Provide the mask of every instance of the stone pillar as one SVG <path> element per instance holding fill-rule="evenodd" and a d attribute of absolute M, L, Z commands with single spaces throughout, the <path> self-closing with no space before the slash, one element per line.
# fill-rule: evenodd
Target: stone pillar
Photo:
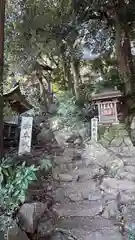
<path fill-rule="evenodd" d="M 119 123 L 117 113 L 117 101 L 112 102 L 114 103 L 114 106 L 116 118 L 116 123 Z"/>
<path fill-rule="evenodd" d="M 96 143 L 98 139 L 98 119 L 96 118 L 92 118 L 91 121 L 91 140 L 95 141 Z"/>

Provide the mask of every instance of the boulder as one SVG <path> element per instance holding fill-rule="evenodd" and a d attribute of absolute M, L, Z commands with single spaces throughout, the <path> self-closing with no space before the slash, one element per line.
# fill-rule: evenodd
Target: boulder
<path fill-rule="evenodd" d="M 75 202 L 83 200 L 83 197 L 81 193 L 74 192 L 76 193 L 70 193 L 68 197 L 72 202 Z"/>
<path fill-rule="evenodd" d="M 117 198 L 118 193 L 120 193 L 125 196 L 124 197 L 126 200 L 127 202 L 127 199 L 133 199 L 133 197 L 135 193 L 135 186 L 134 182 L 131 181 L 126 179 L 121 180 L 113 178 L 111 178 L 107 177 L 109 178 L 104 178 L 102 183 L 101 188 L 106 193 L 115 195 Z"/>
<path fill-rule="evenodd" d="M 51 220 L 49 218 L 48 220 L 39 222 L 37 232 L 39 237 L 42 238 L 47 236 L 51 234 L 54 229 L 54 226 Z"/>
<path fill-rule="evenodd" d="M 22 231 L 19 227 L 15 226 L 17 227 L 10 228 L 8 229 L 7 236 L 7 240 L 29 240 L 29 239 L 26 234 L 26 233 Z M 2 240 L 2 238 L 0 238 L 0 240 Z"/>
<path fill-rule="evenodd" d="M 111 177 L 115 177 L 117 173 L 117 172 L 122 170 L 124 166 L 124 164 L 122 160 L 118 158 L 116 158 L 116 159 L 110 162 L 109 160 L 106 164 L 106 166 L 108 170 L 108 175 Z"/>
<path fill-rule="evenodd" d="M 106 163 L 106 167 L 113 170 L 114 169 L 119 169 L 124 167 L 124 164 L 122 160 L 118 158 L 110 162 L 108 162 Z"/>
<path fill-rule="evenodd" d="M 102 168 L 107 167 L 107 168 L 111 168 L 115 170 L 120 167 L 124 167 L 122 166 L 124 165 L 122 161 L 119 157 L 117 157 L 115 153 L 114 153 L 108 149 L 104 148 L 101 144 L 94 142 L 90 141 L 86 143 L 85 146 L 84 150 L 83 150 L 81 155 L 82 159 L 86 166 L 90 166 L 94 165 L 99 166 Z M 112 164 L 113 162 L 113 166 Z"/>
<path fill-rule="evenodd" d="M 93 164 L 96 165 L 103 167 L 105 166 L 107 162 L 112 160 L 112 157 L 109 151 L 102 146 L 101 144 L 90 141 L 91 142 L 86 143 L 85 146 L 84 150 L 82 152 L 82 159 L 84 162 L 86 166 L 93 165 Z"/>
<path fill-rule="evenodd" d="M 124 145 L 123 141 L 123 137 L 115 137 L 111 142 L 111 146 L 118 147 Z"/>
<path fill-rule="evenodd" d="M 59 180 L 62 182 L 72 182 L 73 180 L 73 176 L 69 174 L 65 173 L 61 174 L 63 173 L 59 174 Z"/>
<path fill-rule="evenodd" d="M 88 137 L 88 127 L 83 127 L 85 128 L 81 128 L 79 131 L 79 134 L 83 140 Z"/>
<path fill-rule="evenodd" d="M 75 149 L 73 148 L 65 148 L 64 152 L 63 153 L 63 159 L 65 163 L 68 162 L 72 162 L 73 159 L 75 154 Z"/>
<path fill-rule="evenodd" d="M 50 129 L 43 127 L 40 132 L 37 136 L 38 143 L 39 142 L 49 142 L 53 140 L 54 139 L 54 135 L 51 129 Z"/>
<path fill-rule="evenodd" d="M 26 232 L 29 233 L 34 233 L 37 228 L 38 222 L 44 214 L 47 209 L 47 205 L 40 202 L 35 202 L 33 203 L 26 203 L 23 205 L 22 205 L 18 214 L 18 216 L 21 228 Z"/>
<path fill-rule="evenodd" d="M 103 229 L 99 231 L 94 231 L 84 238 L 84 240 L 122 240 L 123 238 L 121 234 L 119 232 L 117 228 L 115 230 L 114 226 L 111 231 L 111 229 Z"/>
<path fill-rule="evenodd" d="M 95 190 L 97 191 L 91 191 L 88 196 L 88 200 L 90 201 L 94 201 L 101 200 L 103 197 L 103 193 L 99 190 Z"/>
<path fill-rule="evenodd" d="M 78 137 L 74 142 L 75 145 L 82 145 L 82 141 L 81 137 Z"/>
<path fill-rule="evenodd" d="M 52 103 L 49 108 L 48 113 L 53 114 L 55 114 L 57 111 L 57 105 L 53 103 Z"/>
<path fill-rule="evenodd" d="M 60 146 L 65 146 L 69 143 L 67 142 L 74 142 L 77 138 L 78 136 L 69 129 L 70 130 L 63 129 L 62 130 L 56 131 L 54 132 L 56 141 L 57 141 Z"/>
<path fill-rule="evenodd" d="M 126 166 L 124 167 L 125 171 L 130 173 L 135 174 L 135 167 L 133 166 Z"/>
<path fill-rule="evenodd" d="M 100 201 L 93 201 L 91 202 L 87 201 L 83 201 L 78 204 L 74 203 L 76 202 L 68 203 L 65 202 L 62 206 L 57 204 L 54 205 L 53 209 L 56 213 L 57 214 L 62 218 L 62 217 L 66 218 L 73 217 L 93 217 L 98 215 L 102 212 L 103 208 L 102 202 Z"/>
<path fill-rule="evenodd" d="M 109 201 L 105 207 L 104 211 L 102 215 L 104 218 L 108 218 L 108 219 L 112 217 L 116 218 L 117 217 L 121 214 L 118 212 L 117 206 L 117 202 L 114 200 L 110 200 L 112 201 Z"/>
<path fill-rule="evenodd" d="M 131 181 L 135 181 L 135 175 L 132 173 L 125 171 L 124 167 L 123 169 L 119 169 L 117 172 L 116 177 L 119 179 L 124 179 L 122 180 L 126 179 Z"/>

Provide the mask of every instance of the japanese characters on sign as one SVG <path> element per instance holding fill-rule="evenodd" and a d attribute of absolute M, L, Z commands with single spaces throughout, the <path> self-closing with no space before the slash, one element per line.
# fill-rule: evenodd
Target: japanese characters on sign
<path fill-rule="evenodd" d="M 102 102 L 98 103 L 98 107 L 99 119 L 99 124 L 102 123 L 100 124 L 105 123 L 118 123 L 117 110 L 117 101 L 107 101 L 109 102 L 105 101 L 107 102 Z"/>
<path fill-rule="evenodd" d="M 101 105 L 101 115 L 106 116 L 108 116 L 115 115 L 115 111 L 114 104 L 112 103 L 110 104 L 105 104 Z"/>
<path fill-rule="evenodd" d="M 98 119 L 94 117 L 94 118 L 91 119 L 91 140 L 96 141 L 97 143 L 98 133 Z"/>
<path fill-rule="evenodd" d="M 19 146 L 19 150 L 18 154 L 20 155 L 25 153 L 29 153 L 31 151 L 31 147 L 32 131 L 33 117 L 22 117 L 21 127 L 20 138 Z"/>

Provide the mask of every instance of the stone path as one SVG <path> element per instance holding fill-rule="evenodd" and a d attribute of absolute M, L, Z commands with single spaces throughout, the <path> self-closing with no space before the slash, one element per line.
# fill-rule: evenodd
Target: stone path
<path fill-rule="evenodd" d="M 77 237 L 78 240 L 117 240 L 128 239 L 128 230 L 132 223 L 135 223 L 135 209 L 134 205 L 135 195 L 135 150 L 132 146 L 132 151 L 128 149 L 128 150 L 122 152 L 121 156 L 113 149 L 108 150 L 104 148 L 99 144 L 88 142 L 83 150 L 78 148 L 70 147 L 72 146 L 66 148 L 62 156 L 56 156 L 56 165 L 53 172 L 53 176 L 57 183 L 57 187 L 54 192 L 54 196 L 56 203 L 53 207 L 54 211 L 58 214 L 59 218 L 57 225 L 57 227 L 68 230 Z M 128 156 L 124 154 L 128 152 Z"/>

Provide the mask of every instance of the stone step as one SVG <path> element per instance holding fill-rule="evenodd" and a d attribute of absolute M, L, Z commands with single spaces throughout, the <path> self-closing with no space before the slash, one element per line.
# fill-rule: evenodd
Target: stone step
<path fill-rule="evenodd" d="M 78 240 L 123 240 L 123 238 L 121 234 L 119 233 L 118 229 L 114 227 L 113 229 L 107 229 L 91 232 L 86 231 L 78 229 L 72 229 L 71 234 L 72 232 L 73 236 L 76 236 Z"/>
<path fill-rule="evenodd" d="M 101 197 L 102 199 L 102 192 L 99 191 L 101 190 L 96 186 L 96 182 L 92 180 L 88 180 L 88 181 L 83 182 L 79 182 L 63 183 L 63 184 L 61 183 L 60 187 L 62 188 L 65 196 L 66 197 L 70 199 L 72 200 L 70 201 L 74 201 L 81 200 L 79 201 L 86 199 L 86 200 L 89 199 L 89 194 L 92 193 L 93 195 L 97 192 L 100 192 Z"/>
<path fill-rule="evenodd" d="M 86 165 L 81 161 L 80 160 L 78 164 L 78 162 L 74 162 L 69 164 L 70 163 L 65 164 L 57 165 L 56 166 L 53 170 L 54 174 L 59 173 L 57 174 L 66 173 L 72 175 L 74 180 L 77 176 L 79 182 L 87 181 L 87 180 L 95 178 L 95 176 L 102 177 L 105 173 L 104 169 L 102 169 L 98 166 L 93 165 L 93 166 L 86 167 Z"/>
<path fill-rule="evenodd" d="M 100 216 L 95 216 L 97 217 L 72 217 L 64 219 L 59 219 L 61 220 L 57 223 L 57 227 L 60 228 L 67 230 L 77 237 L 77 239 L 82 240 L 122 240 L 122 238 L 118 230 L 118 228 L 113 225 L 110 220 L 104 218 Z"/>
<path fill-rule="evenodd" d="M 71 202 L 61 204 L 57 204 L 53 206 L 53 210 L 59 215 L 57 216 L 64 217 L 93 217 L 101 213 L 103 209 L 103 206 L 101 201 L 91 201 L 93 202 L 87 201 L 83 201 L 83 203 L 79 202 L 73 203 L 69 203 Z"/>
<path fill-rule="evenodd" d="M 79 161 L 73 161 L 65 163 L 56 163 L 56 167 L 57 165 L 60 169 L 61 170 L 69 170 L 67 171 L 73 170 L 77 167 L 80 168 L 84 168 L 85 166 L 84 162 L 81 160 L 77 160 Z"/>
<path fill-rule="evenodd" d="M 105 173 L 104 169 L 102 169 L 97 166 L 97 167 L 93 165 L 94 166 L 88 167 L 83 167 L 79 168 L 81 167 L 75 169 L 71 171 L 70 172 L 70 173 L 73 177 L 78 176 L 78 181 L 81 182 L 82 182 L 95 178 L 95 176 L 98 176 L 99 178 L 103 176 Z"/>

